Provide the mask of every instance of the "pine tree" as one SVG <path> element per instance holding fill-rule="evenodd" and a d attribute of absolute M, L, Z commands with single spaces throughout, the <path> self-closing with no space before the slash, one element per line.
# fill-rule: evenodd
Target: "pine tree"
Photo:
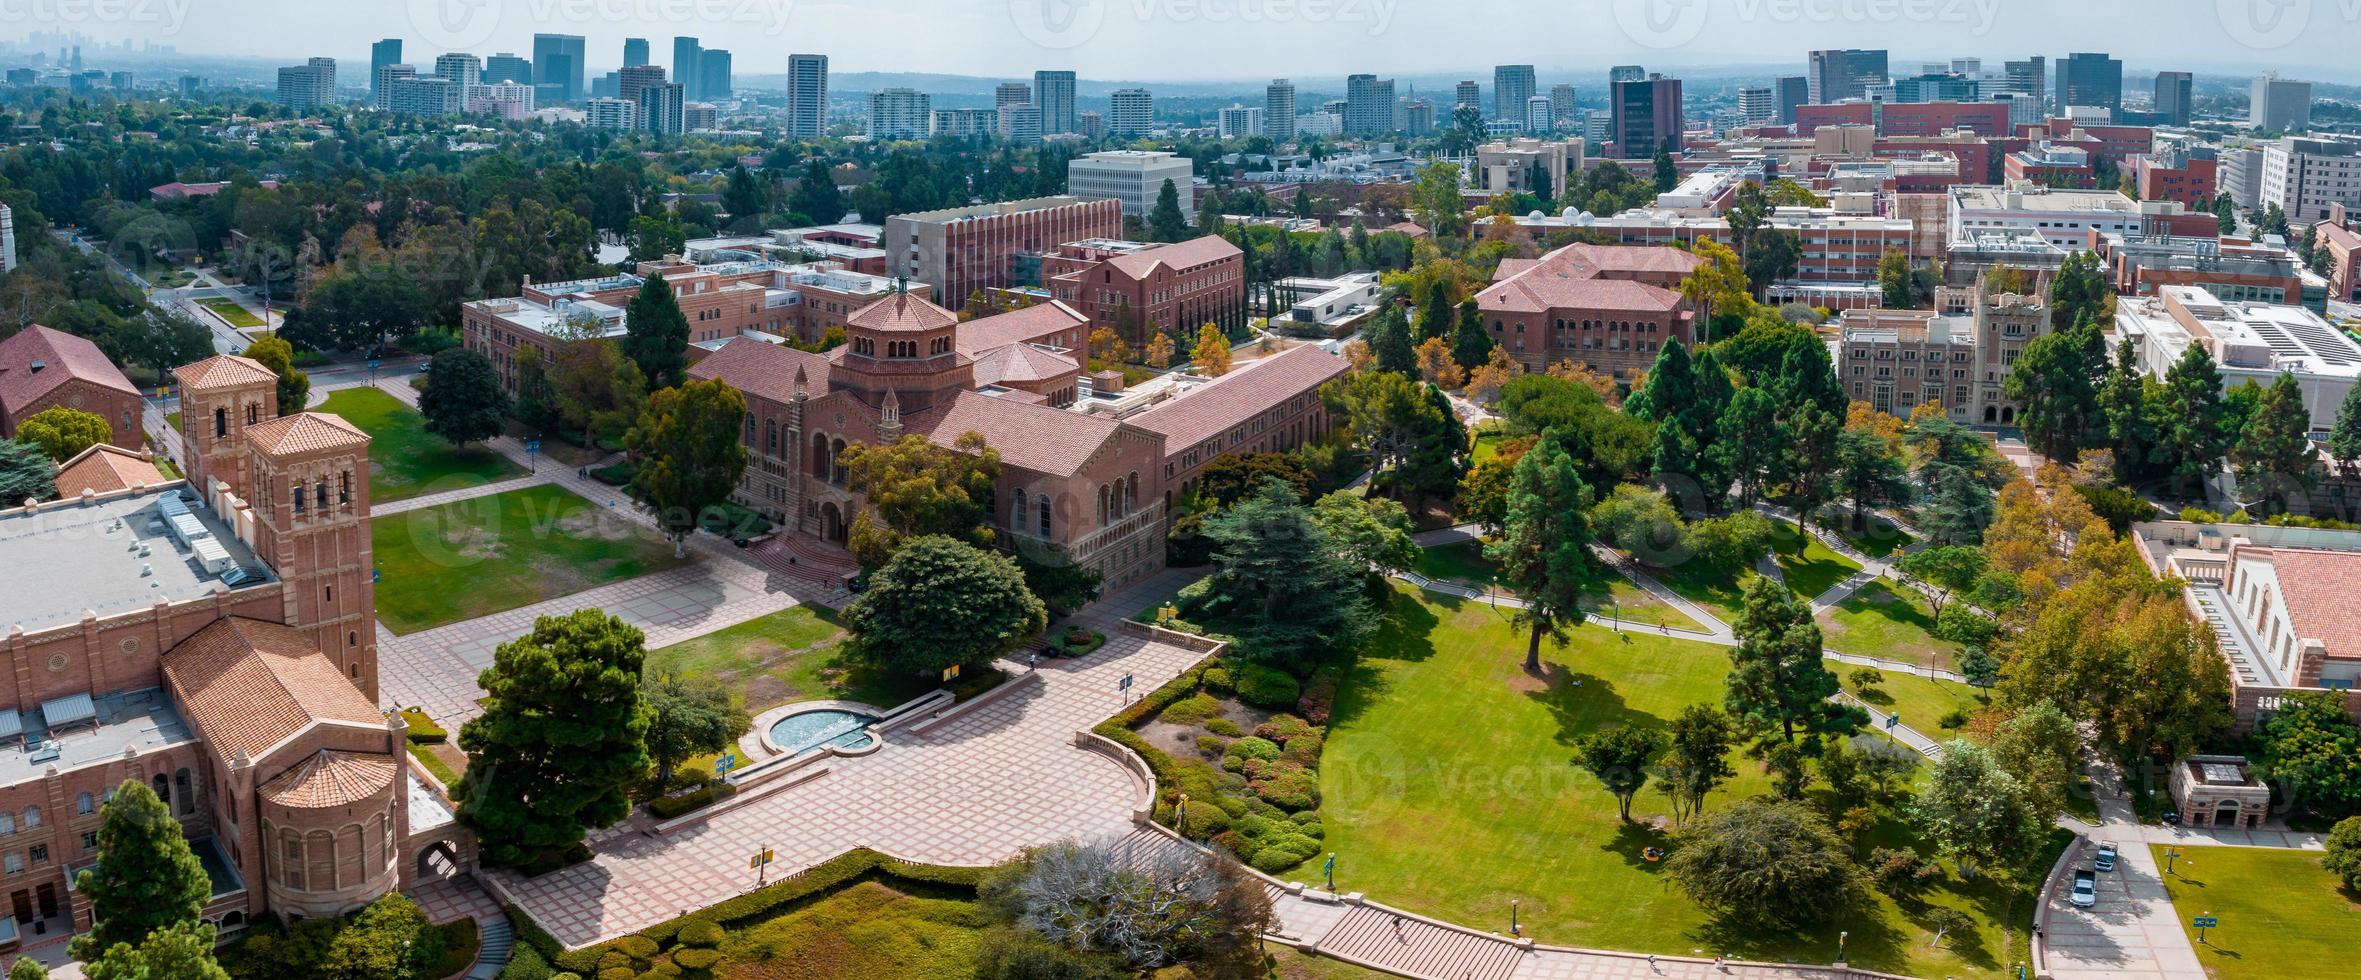
<path fill-rule="evenodd" d="M 2213 474 L 2228 448 L 2230 434 L 2225 427 L 2226 406 L 2219 371 L 2209 351 L 2203 344 L 2192 344 L 2166 373 L 2157 455 L 2176 484 L 2176 492 L 2186 500 Z"/>
<path fill-rule="evenodd" d="M 1697 390 L 1697 378 L 1686 344 L 1668 343 L 1662 347 L 1642 386 L 1625 403 L 1625 411 L 1633 417 L 1652 421 L 1658 418 L 1674 418 L 1694 401 Z"/>
<path fill-rule="evenodd" d="M 1460 302 L 1458 307 L 1457 328 L 1452 342 L 1453 358 L 1470 373 L 1487 362 L 1495 345 L 1494 339 L 1485 331 L 1480 309 L 1473 298 Z"/>
<path fill-rule="evenodd" d="M 1570 628 L 1581 624 L 1585 615 L 1581 605 L 1588 578 L 1591 534 L 1587 517 L 1591 496 L 1572 459 L 1555 439 L 1543 439 L 1519 460 L 1512 473 L 1501 537 L 1485 548 L 1486 557 L 1500 565 L 1500 583 L 1525 602 L 1511 617 L 1512 626 L 1529 631 L 1525 671 L 1540 674 L 1540 646 L 1545 636 L 1562 645 Z"/>
<path fill-rule="evenodd" d="M 1827 669 L 1822 658 L 1822 635 L 1808 607 L 1783 584 L 1763 575 L 1752 580 L 1744 593 L 1744 611 L 1734 629 L 1739 642 L 1729 654 L 1734 666 L 1727 678 L 1726 708 L 1733 714 L 1779 728 L 1784 741 L 1793 742 L 1798 734 L 1840 732 L 1856 727 L 1863 720 L 1859 709 L 1840 708 L 1829 700 L 1841 688 L 1836 675 Z"/>
<path fill-rule="evenodd" d="M 477 834 L 486 860 L 497 865 L 533 865 L 579 855 L 584 831 L 622 819 L 629 811 L 628 788 L 651 768 L 643 743 L 651 715 L 640 697 L 645 636 L 640 630 L 596 609 L 582 609 L 567 615 L 538 617 L 530 633 L 496 647 L 494 663 L 477 681 L 488 693 L 484 714 L 464 724 L 459 743 L 472 761 L 453 793 L 460 803 L 459 820 Z"/>
<path fill-rule="evenodd" d="M 1367 341 L 1379 369 L 1414 376 L 1417 372 L 1415 342 L 1410 335 L 1410 329 L 1399 307 L 1389 304 L 1377 314 L 1367 329 Z"/>
<path fill-rule="evenodd" d="M 1415 326 L 1418 341 L 1443 337 L 1447 343 L 1452 343 L 1457 320 L 1456 307 L 1451 298 L 1451 287 L 1445 282 L 1439 281 L 1431 285 Z"/>
<path fill-rule="evenodd" d="M 2119 342 L 2115 360 L 2101 385 L 2098 395 L 2099 406 L 2118 479 L 2134 479 L 2146 471 L 2156 444 L 2155 427 L 2148 415 L 2147 378 L 2138 366 L 2135 345 L 2128 337 Z M 2355 449 L 2361 452 L 2361 429 L 2356 429 Z M 2348 409 L 2361 404 L 2348 397 Z M 2361 385 L 2353 389 L 2361 393 Z"/>
<path fill-rule="evenodd" d="M 94 923 L 89 931 L 73 938 L 73 954 L 86 961 L 119 943 L 138 944 L 151 933 L 179 925 L 198 923 L 211 892 L 210 879 L 165 804 L 143 781 L 132 779 L 124 781 L 102 808 L 97 837 L 98 863 L 78 873 L 73 888 L 89 900 Z"/>
<path fill-rule="evenodd" d="M 627 307 L 625 318 L 626 334 L 622 341 L 622 352 L 639 367 L 651 391 L 679 383 L 686 368 L 686 350 L 690 342 L 690 328 L 671 288 L 662 275 L 658 274 L 647 278 Z"/>
<path fill-rule="evenodd" d="M 2276 501 L 2282 511 L 2290 500 L 2304 498 L 2313 482 L 2312 466 L 2314 454 L 2309 437 L 2310 419 L 2300 387 L 2290 373 L 2282 372 L 2264 394 L 2247 420 L 2229 454 L 2244 498 Z"/>
<path fill-rule="evenodd" d="M 1159 242 L 1179 242 L 1190 236 L 1186 220 L 1179 203 L 1178 191 L 1173 180 L 1166 179 L 1159 191 L 1157 199 L 1148 216 L 1148 227 L 1151 238 Z"/>
<path fill-rule="evenodd" d="M 2004 381 L 2004 393 L 2023 404 L 2018 417 L 2031 447 L 2053 461 L 2072 463 L 2081 448 L 2090 443 L 2103 422 L 2096 384 L 2106 368 L 2103 342 L 2095 325 L 2086 320 L 2069 329 L 2035 339 L 2024 348 Z"/>

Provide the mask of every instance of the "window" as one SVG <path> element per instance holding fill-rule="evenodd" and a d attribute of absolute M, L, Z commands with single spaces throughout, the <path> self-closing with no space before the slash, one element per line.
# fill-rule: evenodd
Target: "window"
<path fill-rule="evenodd" d="M 99 846 L 96 831 L 90 831 L 80 834 L 80 843 L 84 852 L 95 852 Z"/>
<path fill-rule="evenodd" d="M 18 852 L 12 851 L 0 857 L 0 870 L 4 870 L 7 875 L 19 875 L 25 870 L 23 855 Z"/>
<path fill-rule="evenodd" d="M 50 861 L 48 844 L 34 844 L 29 847 L 29 856 L 32 866 L 37 867 L 46 866 Z"/>
<path fill-rule="evenodd" d="M 15 834 L 16 828 L 13 816 L 5 812 L 0 812 L 0 835 Z"/>
<path fill-rule="evenodd" d="M 77 814 L 86 815 L 96 812 L 93 798 L 90 793 L 85 792 L 77 796 L 76 803 Z"/>
<path fill-rule="evenodd" d="M 24 811 L 22 823 L 26 828 L 37 827 L 41 825 L 41 810 L 39 806 L 28 806 Z"/>
<path fill-rule="evenodd" d="M 214 413 L 214 437 L 219 438 L 225 437 L 227 428 L 227 416 L 226 409 L 217 408 Z"/>

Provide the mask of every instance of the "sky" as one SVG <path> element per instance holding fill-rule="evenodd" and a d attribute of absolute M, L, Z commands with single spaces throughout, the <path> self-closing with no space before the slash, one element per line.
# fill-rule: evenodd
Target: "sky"
<path fill-rule="evenodd" d="M 2240 75 L 2273 68 L 2290 77 L 2361 81 L 2350 52 L 2361 37 L 2361 0 L 869 0 L 45 0 L 0 0 L 0 33 L 71 29 L 104 40 L 139 39 L 176 45 L 182 52 L 299 60 L 312 54 L 364 59 L 370 40 L 403 37 L 407 61 L 426 62 L 444 51 L 529 53 L 534 32 L 585 34 L 593 74 L 617 66 L 624 36 L 648 37 L 655 62 L 668 63 L 674 34 L 731 50 L 739 75 L 782 71 L 790 52 L 828 53 L 836 72 L 893 71 L 1019 77 L 1039 68 L 1074 69 L 1086 77 L 1131 80 L 1246 80 L 1282 76 L 1331 82 L 1357 70 L 1389 75 L 1473 72 L 1497 63 L 1535 63 L 1546 85 L 1553 73 L 1577 82 L 1614 63 L 1672 71 L 1691 66 L 1801 64 L 1804 50 L 1828 47 L 1888 47 L 1896 70 L 1953 57 L 1980 57 L 1995 70 L 2002 60 L 2089 50 L 2113 52 L 2133 71 L 2175 68 Z"/>

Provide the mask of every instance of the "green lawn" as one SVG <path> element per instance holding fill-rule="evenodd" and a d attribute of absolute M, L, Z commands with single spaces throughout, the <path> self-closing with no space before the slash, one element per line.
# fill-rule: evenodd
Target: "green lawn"
<path fill-rule="evenodd" d="M 1957 710 L 1973 715 L 1990 703 L 1984 692 L 1969 685 L 1886 671 L 1883 679 L 1866 694 L 1848 679 L 1843 681 L 1843 687 L 1873 707 L 1877 715 L 1873 723 L 1882 727 L 1886 716 L 1900 713 L 1904 725 L 1939 741 L 1954 737 L 1958 731 L 1941 728 L 1940 721 Z M 1842 679 L 1859 667 L 1829 661 L 1828 667 Z"/>
<path fill-rule="evenodd" d="M 1847 525 L 1840 530 L 1840 535 L 1850 546 L 1864 554 L 1874 558 L 1884 558 L 1896 555 L 1913 542 L 1914 538 L 1880 518 L 1872 516 L 1869 521 L 1869 530 L 1862 532 L 1855 532 Z"/>
<path fill-rule="evenodd" d="M 2206 944 L 2194 946 L 2207 975 L 2225 980 L 2331 975 L 2349 951 L 2353 937 L 2361 934 L 2361 894 L 2344 888 L 2338 878 L 2323 868 L 2319 852 L 2256 848 L 2182 846 L 2165 883 L 2183 930 L 2195 941 L 2191 917 L 2212 914 L 2221 925 L 2207 931 Z M 2166 864 L 2162 845 L 2149 845 L 2159 868 Z"/>
<path fill-rule="evenodd" d="M 1702 607 L 1727 624 L 1735 625 L 1742 612 L 1744 590 L 1757 573 L 1751 568 L 1733 568 L 1692 558 L 1667 568 L 1647 567 L 1648 573 L 1677 594 Z M 1807 602 L 1860 570 L 1857 563 L 1827 548 L 1816 539 L 1810 540 L 1801 554 L 1793 553 L 1798 536 L 1793 524 L 1779 520 L 1773 540 L 1774 554 L 1791 591 Z"/>
<path fill-rule="evenodd" d="M 686 676 L 717 678 L 739 695 L 745 708 L 754 713 L 790 701 L 823 698 L 852 700 L 889 708 L 940 686 L 930 678 L 893 675 L 852 662 L 839 643 L 843 636 L 833 612 L 823 607 L 797 606 L 757 618 L 717 632 L 649 652 L 648 669 L 670 668 Z"/>
<path fill-rule="evenodd" d="M 561 487 L 541 485 L 385 516 L 372 523 L 373 551 L 382 577 L 375 592 L 379 620 L 398 634 L 489 615 L 686 563 L 672 557 L 672 546 L 653 531 L 624 516 L 606 512 Z"/>
<path fill-rule="evenodd" d="M 1927 949 L 1931 934 L 1916 924 L 1930 904 L 1909 911 L 1879 897 L 1875 914 L 1795 934 L 1745 934 L 1713 923 L 1661 876 L 1662 865 L 1644 860 L 1642 848 L 1671 842 L 1655 825 L 1666 813 L 1663 796 L 1647 789 L 1634 802 L 1634 824 L 1619 824 L 1613 797 L 1569 762 L 1574 739 L 1603 725 L 1659 725 L 1689 703 L 1720 703 L 1728 660 L 1720 647 L 1582 627 L 1566 650 L 1547 650 L 1545 678 L 1529 677 L 1519 667 L 1524 644 L 1492 610 L 1432 599 L 1398 604 L 1341 689 L 1320 773 L 1327 844 L 1337 853 L 1338 886 L 1385 902 L 1476 926 L 1506 929 L 1510 900 L 1518 900 L 1526 933 L 1541 942 L 1683 954 L 1728 952 L 1748 958 L 1828 962 L 1839 927 L 1849 930 L 1852 959 L 1859 966 L 1920 976 L 1998 975 L 2007 961 L 1999 926 L 2005 900 L 1982 879 L 1971 887 L 1947 876 L 1923 894 L 1925 903 L 1966 909 L 1981 923 L 1940 950 Z M 1758 766 L 1740 756 L 1732 761 L 1741 774 L 1707 801 L 1710 809 L 1768 789 Z M 1877 844 L 1904 843 L 1897 820 L 1872 835 Z M 2009 917 L 2029 923 L 2032 904 L 2020 894 Z"/>
<path fill-rule="evenodd" d="M 1586 577 L 1585 612 L 1599 616 L 1614 616 L 1626 622 L 1648 625 L 1669 625 L 1680 628 L 1702 628 L 1689 617 L 1645 592 L 1611 569 L 1593 566 Z M 1473 541 L 1422 549 L 1420 562 L 1414 571 L 1431 580 L 1451 580 L 1478 587 L 1496 584 L 1497 564 L 1483 557 L 1481 543 Z"/>
<path fill-rule="evenodd" d="M 525 470 L 486 446 L 457 447 L 424 429 L 424 417 L 391 395 L 377 388 L 350 388 L 330 392 L 320 411 L 338 415 L 370 434 L 371 500 L 381 503 L 411 498 L 426 493 L 468 488 L 523 474 Z"/>
<path fill-rule="evenodd" d="M 990 924 L 989 915 L 971 898 L 917 896 L 876 881 L 865 881 L 799 907 L 795 911 L 732 932 L 720 948 L 726 957 L 715 974 L 730 977 L 759 977 L 768 980 L 830 980 L 847 977 L 908 978 L 975 976 L 977 948 L 981 931 Z"/>
<path fill-rule="evenodd" d="M 1858 563 L 1830 549 L 1816 538 L 1807 536 L 1805 549 L 1799 555 L 1793 550 L 1797 532 L 1793 524 L 1777 522 L 1781 529 L 1775 548 L 1775 557 L 1790 589 L 1805 601 L 1812 600 L 1861 570 Z"/>
<path fill-rule="evenodd" d="M 1934 617 L 1924 597 L 1909 587 L 1882 580 L 1869 582 L 1842 602 L 1818 616 L 1826 647 L 1845 653 L 1946 668 L 1950 667 L 1956 646 L 1933 636 Z"/>
<path fill-rule="evenodd" d="M 232 326 L 239 329 L 262 327 L 266 324 L 260 317 L 240 305 L 234 300 L 224 297 L 211 297 L 196 300 L 199 304 L 219 315 Z"/>

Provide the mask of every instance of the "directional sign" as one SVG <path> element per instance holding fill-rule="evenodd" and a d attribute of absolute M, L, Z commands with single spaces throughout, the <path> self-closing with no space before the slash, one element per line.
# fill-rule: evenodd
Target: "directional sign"
<path fill-rule="evenodd" d="M 2193 918 L 2192 923 L 2193 927 L 2202 929 L 2218 927 L 2218 917 L 2214 916 L 2198 916 Z"/>
<path fill-rule="evenodd" d="M 1899 718 L 1898 714 L 1888 715 L 1888 717 L 1885 722 L 1885 727 L 1890 730 L 1896 728 L 1899 723 Z"/>
<path fill-rule="evenodd" d="M 537 438 L 525 440 L 525 448 L 528 453 L 538 453 L 541 448 L 541 440 Z"/>
<path fill-rule="evenodd" d="M 381 361 L 372 359 L 367 362 L 368 369 L 372 372 L 379 370 Z"/>
<path fill-rule="evenodd" d="M 1134 680 L 1133 675 L 1127 673 L 1121 679 L 1119 683 L 1119 690 L 1127 690 L 1131 688 Z"/>

